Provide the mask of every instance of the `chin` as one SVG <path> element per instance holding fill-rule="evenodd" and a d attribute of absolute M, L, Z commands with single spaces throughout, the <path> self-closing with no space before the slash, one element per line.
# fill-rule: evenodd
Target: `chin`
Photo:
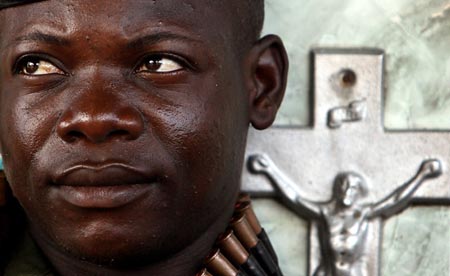
<path fill-rule="evenodd" d="M 163 237 L 155 238 L 155 236 L 145 237 L 138 235 L 106 235 L 101 233 L 81 239 L 76 238 L 72 239 L 66 239 L 64 243 L 56 245 L 61 248 L 70 256 L 83 261 L 98 265 L 122 268 L 133 267 L 140 267 L 159 262 L 172 255 L 186 245 L 171 242 L 170 244 L 165 242 L 170 237 Z"/>
<path fill-rule="evenodd" d="M 173 225 L 167 221 L 155 217 L 144 220 L 130 218 L 126 220 L 118 219 L 114 216 L 108 218 L 104 213 L 101 218 L 95 217 L 82 221 L 71 221 L 62 224 L 45 227 L 41 224 L 32 226 L 32 234 L 44 250 L 49 249 L 57 254 L 97 265 L 121 268 L 147 266 L 161 261 L 181 251 L 195 240 L 196 233 L 188 232 L 180 233 L 180 225 Z M 49 247 L 44 246 L 46 243 Z"/>

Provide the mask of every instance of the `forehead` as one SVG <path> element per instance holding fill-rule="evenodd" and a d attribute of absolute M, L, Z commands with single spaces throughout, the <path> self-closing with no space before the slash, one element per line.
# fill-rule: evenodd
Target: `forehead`
<path fill-rule="evenodd" d="M 180 32 L 200 40 L 205 40 L 217 43 L 223 43 L 227 40 L 232 39 L 232 25 L 231 6 L 225 1 L 195 0 L 186 1 L 178 0 L 108 0 L 87 1 L 83 0 L 49 0 L 7 9 L 0 12 L 1 27 L 3 25 L 2 37 L 8 36 L 8 34 L 16 36 L 27 32 L 40 31 L 54 31 L 62 34 L 69 35 L 89 31 L 92 35 L 99 34 L 106 30 L 122 37 L 131 37 L 137 32 L 149 29 L 169 29 Z"/>

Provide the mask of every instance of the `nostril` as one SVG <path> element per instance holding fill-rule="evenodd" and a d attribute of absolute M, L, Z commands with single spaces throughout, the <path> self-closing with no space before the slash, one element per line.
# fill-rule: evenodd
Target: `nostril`
<path fill-rule="evenodd" d="M 87 141 L 95 143 L 100 143 L 112 140 L 135 140 L 144 132 L 144 121 L 140 112 L 135 108 L 128 106 L 104 106 L 86 110 L 90 105 L 86 104 L 77 108 L 73 107 L 62 113 L 56 129 L 59 136 L 64 140 L 71 143 L 79 141 Z"/>
<path fill-rule="evenodd" d="M 66 134 L 68 137 L 75 138 L 84 138 L 85 136 L 84 134 L 78 131 L 70 131 Z"/>
<path fill-rule="evenodd" d="M 74 130 L 68 132 L 63 135 L 64 140 L 68 142 L 74 142 L 78 140 L 86 138 L 86 136 L 81 132 Z"/>

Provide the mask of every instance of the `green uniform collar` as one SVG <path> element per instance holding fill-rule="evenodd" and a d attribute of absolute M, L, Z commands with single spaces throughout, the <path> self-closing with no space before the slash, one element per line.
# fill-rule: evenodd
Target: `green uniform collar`
<path fill-rule="evenodd" d="M 24 236 L 13 255 L 11 260 L 5 269 L 4 276 L 54 276 L 50 266 L 37 246 L 28 233 L 24 235 Z"/>

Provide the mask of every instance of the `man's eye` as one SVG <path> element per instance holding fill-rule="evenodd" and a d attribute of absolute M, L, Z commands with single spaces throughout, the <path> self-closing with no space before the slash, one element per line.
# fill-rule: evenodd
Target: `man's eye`
<path fill-rule="evenodd" d="M 58 74 L 62 75 L 66 74 L 59 68 L 50 62 L 43 59 L 37 58 L 24 58 L 24 59 L 20 61 L 17 67 L 17 69 L 18 73 L 26 75 L 35 76 L 43 75 Z"/>
<path fill-rule="evenodd" d="M 143 63 L 140 65 L 136 71 L 138 73 L 168 73 L 178 71 L 184 68 L 181 64 L 172 58 L 163 56 L 152 56 L 150 57 L 145 59 Z"/>

